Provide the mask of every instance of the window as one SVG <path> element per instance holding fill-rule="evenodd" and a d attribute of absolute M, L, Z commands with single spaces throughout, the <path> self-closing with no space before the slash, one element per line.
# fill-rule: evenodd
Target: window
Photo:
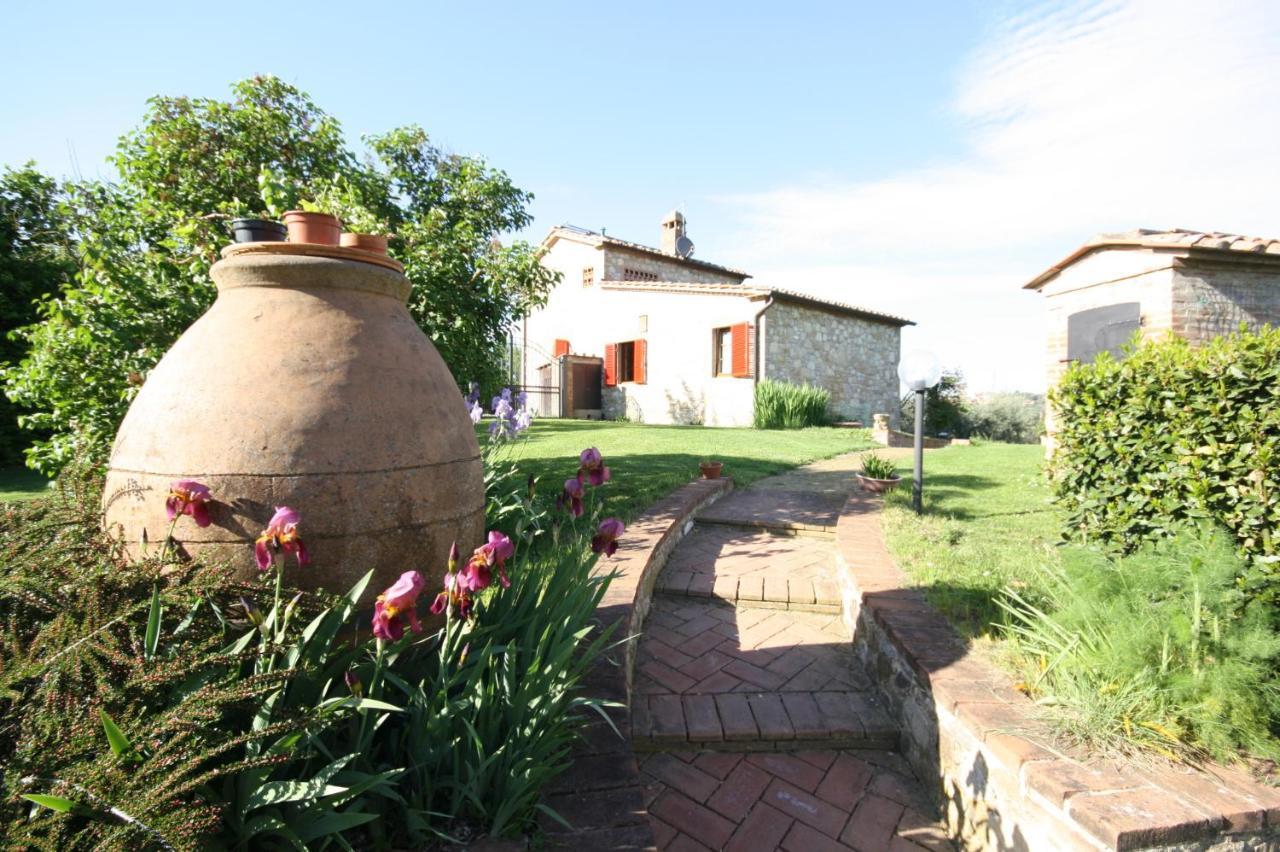
<path fill-rule="evenodd" d="M 606 344 L 604 359 L 604 386 L 614 386 L 626 382 L 645 384 L 647 380 L 647 341 L 643 339 Z"/>
<path fill-rule="evenodd" d="M 624 268 L 623 273 L 623 281 L 648 282 L 655 282 L 659 280 L 659 276 L 655 273 L 629 268 Z"/>
<path fill-rule="evenodd" d="M 714 346 L 713 363 L 713 375 L 720 376 L 732 376 L 732 335 L 729 327 L 715 329 L 713 333 Z"/>
<path fill-rule="evenodd" d="M 1122 348 L 1141 327 L 1140 302 L 1131 302 L 1090 309 L 1071 314 L 1068 318 L 1068 360 L 1091 363 L 1100 352 L 1107 351 L 1117 358 L 1122 357 Z"/>
<path fill-rule="evenodd" d="M 754 344 L 753 326 L 749 323 L 740 323 L 733 326 L 713 329 L 712 375 L 747 378 L 753 376 Z"/>
<path fill-rule="evenodd" d="M 594 285 L 594 267 L 585 267 L 582 272 L 582 285 L 585 289 Z"/>

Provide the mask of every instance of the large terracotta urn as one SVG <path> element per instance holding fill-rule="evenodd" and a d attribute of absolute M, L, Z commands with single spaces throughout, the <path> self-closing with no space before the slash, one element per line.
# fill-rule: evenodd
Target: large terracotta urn
<path fill-rule="evenodd" d="M 370 568 L 375 572 L 366 601 L 408 569 L 418 569 L 433 582 L 442 574 L 450 544 L 456 540 L 465 553 L 481 542 L 484 517 L 482 468 L 475 434 L 457 386 L 440 356 L 406 311 L 409 283 L 396 262 L 360 250 L 279 243 L 252 243 L 228 248 L 210 272 L 219 292 L 214 305 L 182 335 L 151 373 L 135 399 L 116 437 L 106 481 L 105 522 L 133 554 L 158 548 L 169 528 L 164 504 L 173 480 L 193 478 L 212 488 L 211 525 L 201 529 L 188 517 L 179 518 L 174 538 L 189 555 L 227 562 L 245 579 L 257 575 L 252 544 L 278 506 L 289 506 L 301 513 L 300 532 L 312 558 L 307 568 L 285 558 L 286 583 L 343 593 Z"/>

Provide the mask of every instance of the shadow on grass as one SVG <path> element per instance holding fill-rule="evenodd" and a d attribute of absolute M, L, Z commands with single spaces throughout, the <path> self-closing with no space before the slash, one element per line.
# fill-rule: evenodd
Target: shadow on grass
<path fill-rule="evenodd" d="M 995 586 L 987 587 L 941 582 L 919 587 L 929 603 L 941 613 L 967 643 L 979 638 L 999 636 L 998 626 L 1004 622 L 1003 612 L 997 603 L 1001 595 L 1001 589 Z"/>

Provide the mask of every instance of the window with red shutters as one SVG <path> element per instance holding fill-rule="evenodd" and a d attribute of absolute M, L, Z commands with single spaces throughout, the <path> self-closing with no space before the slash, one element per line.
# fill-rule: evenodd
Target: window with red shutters
<path fill-rule="evenodd" d="M 608 387 L 616 386 L 618 383 L 617 372 L 617 346 L 614 344 L 606 344 L 604 352 L 604 357 L 603 361 L 604 385 Z"/>
<path fill-rule="evenodd" d="M 639 339 L 633 342 L 633 358 L 632 381 L 639 384 L 645 384 L 647 379 L 647 341 L 643 339 Z"/>
<path fill-rule="evenodd" d="M 605 378 L 604 382 L 606 386 L 615 386 L 622 383 L 633 383 L 644 384 L 647 380 L 647 340 L 640 339 L 609 344 L 605 346 L 604 369 Z"/>
<path fill-rule="evenodd" d="M 731 342 L 732 352 L 731 356 L 732 376 L 737 377 L 748 377 L 752 376 L 751 363 L 751 344 L 750 339 L 751 323 L 740 323 L 731 327 Z"/>

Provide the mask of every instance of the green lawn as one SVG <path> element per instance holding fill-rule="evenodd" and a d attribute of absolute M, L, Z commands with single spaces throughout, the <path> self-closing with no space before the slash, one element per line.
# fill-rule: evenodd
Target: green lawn
<path fill-rule="evenodd" d="M 558 494 L 564 480 L 576 474 L 579 454 L 586 447 L 597 446 L 611 469 L 613 482 L 607 489 L 607 511 L 627 520 L 673 489 L 699 477 L 699 462 L 707 458 L 724 462 L 723 476 L 732 476 L 739 486 L 811 461 L 875 446 L 866 430 L 835 428 L 812 428 L 800 430 L 764 430 L 651 425 L 594 421 L 544 419 L 534 422 L 525 441 L 518 442 L 512 453 L 524 471 L 539 476 L 543 493 Z"/>
<path fill-rule="evenodd" d="M 1042 565 L 1057 563 L 1060 519 L 1041 471 L 1044 455 L 1042 446 L 986 443 L 970 446 L 956 446 L 926 453 L 924 476 L 924 516 L 916 516 L 910 507 L 910 488 L 906 482 L 887 500 L 884 523 L 889 548 L 899 564 L 962 633 L 971 638 L 990 634 L 990 625 L 1001 617 L 994 598 L 1005 585 L 1018 587 Z M 904 478 L 909 478 L 910 459 L 898 463 Z"/>
<path fill-rule="evenodd" d="M 23 467 L 0 469 L 0 502 L 22 500 L 27 500 L 48 494 L 47 481 L 41 474 Z"/>

